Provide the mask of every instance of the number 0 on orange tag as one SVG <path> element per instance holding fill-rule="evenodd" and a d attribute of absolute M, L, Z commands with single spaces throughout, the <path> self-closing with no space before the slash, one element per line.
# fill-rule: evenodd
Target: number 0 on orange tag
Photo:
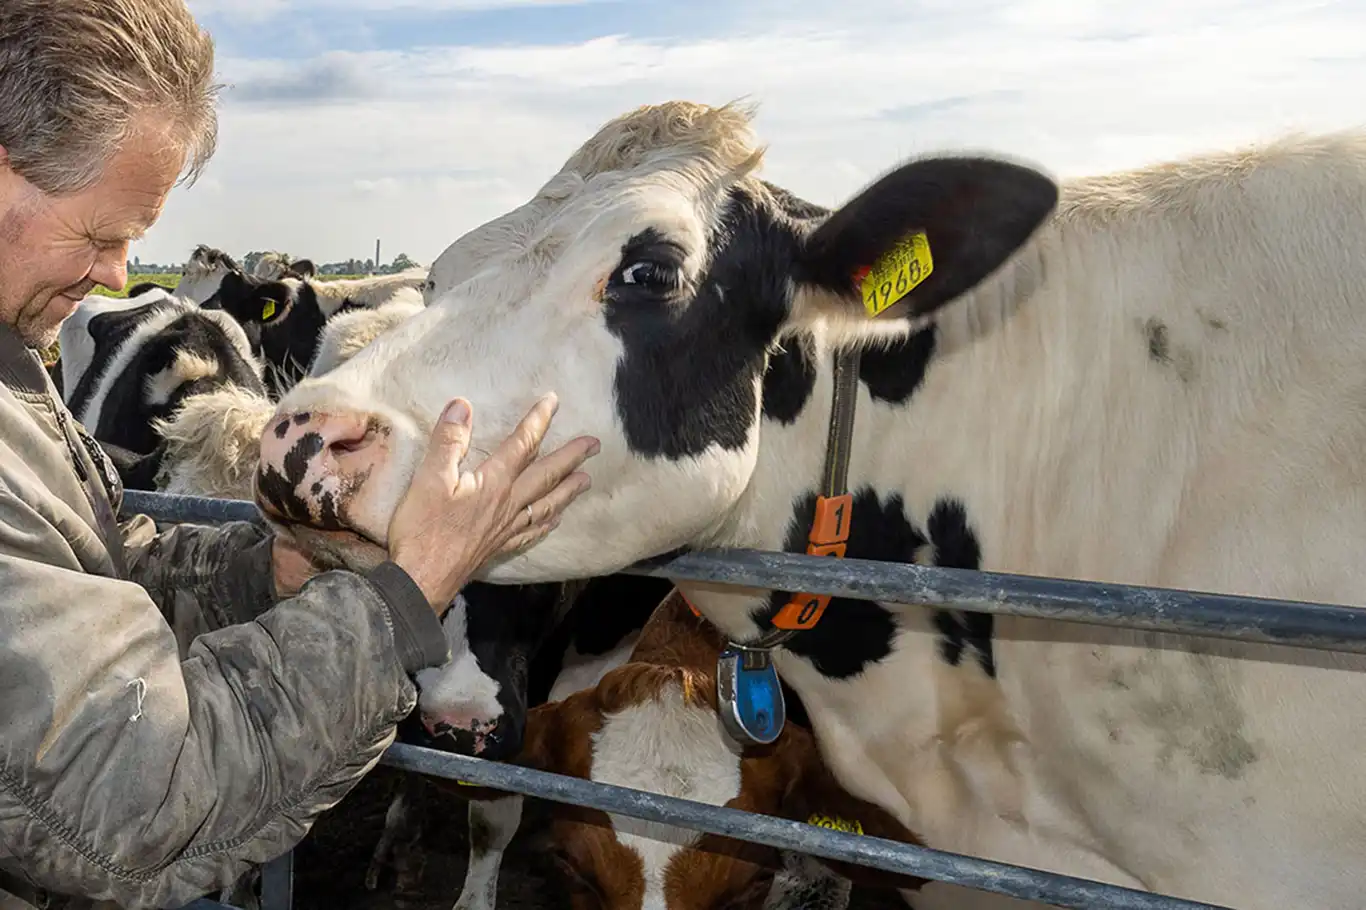
<path fill-rule="evenodd" d="M 862 279 L 860 290 L 865 308 L 870 317 L 874 317 L 898 302 L 933 273 L 933 263 L 926 232 L 917 232 L 903 240 L 880 258 Z"/>

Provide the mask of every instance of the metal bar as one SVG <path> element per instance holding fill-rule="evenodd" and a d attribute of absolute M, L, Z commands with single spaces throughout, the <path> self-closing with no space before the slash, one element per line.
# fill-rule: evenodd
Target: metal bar
<path fill-rule="evenodd" d="M 647 561 L 622 570 L 628 574 L 716 584 L 809 592 L 906 605 L 911 608 L 936 607 L 1240 641 L 1278 644 L 1323 650 L 1366 653 L 1366 611 L 1355 607 L 1236 596 L 854 559 L 835 560 L 801 554 L 735 549 L 694 552 Z M 125 495 L 125 511 L 140 511 L 170 521 L 260 520 L 253 503 L 130 492 Z"/>
<path fill-rule="evenodd" d="M 232 521 L 262 521 L 259 510 L 253 503 L 245 501 L 217 499 L 128 490 L 123 496 L 122 511 L 125 515 L 146 514 L 157 520 L 173 522 L 214 524 Z"/>
<path fill-rule="evenodd" d="M 797 591 L 903 604 L 1062 621 L 1250 642 L 1269 643 L 1332 651 L 1366 653 L 1366 609 L 1349 606 L 1216 594 L 1189 591 L 855 559 L 840 559 L 767 551 L 730 549 L 701 551 L 647 561 L 621 571 L 626 574 L 726 585 Z"/>
<path fill-rule="evenodd" d="M 382 756 L 381 764 L 436 777 L 456 780 L 699 831 L 917 877 L 936 880 L 1075 910 L 1226 910 L 1230 909 L 1048 872 L 960 855 L 885 839 L 863 836 L 725 807 L 720 807 L 526 768 L 396 743 Z"/>

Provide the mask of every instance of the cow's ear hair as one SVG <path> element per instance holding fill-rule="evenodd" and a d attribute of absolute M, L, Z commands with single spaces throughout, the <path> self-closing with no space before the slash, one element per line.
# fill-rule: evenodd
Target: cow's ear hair
<path fill-rule="evenodd" d="M 1038 169 L 995 157 L 929 157 L 908 162 L 880 178 L 832 214 L 803 240 L 796 270 L 798 288 L 825 293 L 807 294 L 818 312 L 834 310 L 864 318 L 909 319 L 926 316 L 980 283 L 1024 245 L 1055 209 L 1060 192 L 1056 181 Z M 864 300 L 875 293 L 875 304 L 871 313 Z"/>

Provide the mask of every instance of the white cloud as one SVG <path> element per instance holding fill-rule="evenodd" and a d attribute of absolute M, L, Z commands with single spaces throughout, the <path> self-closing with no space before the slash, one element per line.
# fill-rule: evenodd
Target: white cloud
<path fill-rule="evenodd" d="M 450 47 L 399 52 L 335 53 L 302 62 L 222 60 L 226 78 L 236 84 L 223 108 L 220 151 L 207 173 L 221 190 L 177 189 L 161 222 L 135 250 L 145 260 L 180 260 L 200 241 L 229 249 L 280 248 L 325 261 L 372 254 L 375 237 L 383 238 L 385 257 L 401 251 L 428 262 L 461 233 L 525 200 L 601 122 L 639 104 L 680 97 L 717 104 L 743 95 L 761 104 L 757 129 L 770 146 L 766 176 L 815 201 L 833 205 L 906 155 L 971 146 L 1030 158 L 1063 175 L 1128 166 L 1189 151 L 1264 138 L 1291 128 L 1328 129 L 1365 125 L 1354 87 L 1366 84 L 1366 9 L 1359 5 L 1258 0 L 1154 0 L 1145 4 L 1041 0 L 931 0 L 911 6 L 900 0 L 845 0 L 831 8 L 821 0 L 758 0 L 749 6 L 748 27 L 712 40 L 649 42 L 609 34 L 585 43 L 552 46 Z"/>

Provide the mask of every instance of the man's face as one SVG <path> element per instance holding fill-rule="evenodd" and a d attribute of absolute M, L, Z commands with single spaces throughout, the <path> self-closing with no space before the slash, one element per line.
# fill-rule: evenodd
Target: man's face
<path fill-rule="evenodd" d="M 6 151 L 0 146 L 0 321 L 14 329 L 31 347 L 44 348 L 55 342 L 60 325 L 97 284 L 117 291 L 125 285 L 128 246 L 155 222 L 184 164 L 185 152 L 158 130 L 142 128 L 133 130 L 124 146 L 108 163 L 98 182 L 78 193 L 48 196 L 11 169 Z"/>

